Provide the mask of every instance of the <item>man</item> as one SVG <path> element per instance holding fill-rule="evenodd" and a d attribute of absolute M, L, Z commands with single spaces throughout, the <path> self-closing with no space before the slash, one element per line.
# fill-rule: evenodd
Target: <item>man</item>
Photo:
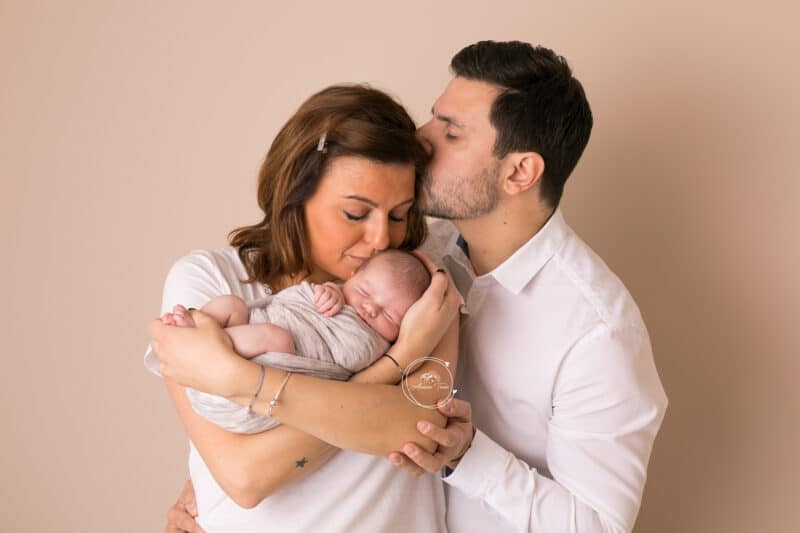
<path fill-rule="evenodd" d="M 467 401 L 454 401 L 441 411 L 450 418 L 445 430 L 420 422 L 421 432 L 439 442 L 439 451 L 433 456 L 410 442 L 403 450 L 416 464 L 396 453 L 391 459 L 411 470 L 443 471 L 447 492 L 447 518 L 449 531 L 619 532 L 632 530 L 640 504 L 652 444 L 668 404 L 654 366 L 648 334 L 636 305 L 618 278 L 567 225 L 558 207 L 564 185 L 588 142 L 593 119 L 581 85 L 573 76 L 565 60 L 547 49 L 518 42 L 481 42 L 461 50 L 450 63 L 455 76 L 433 106 L 431 120 L 419 130 L 434 155 L 419 202 L 428 215 L 454 221 L 433 223 L 426 250 L 433 258 L 442 258 L 467 303 L 461 327 L 460 392 Z"/>
<path fill-rule="evenodd" d="M 454 222 L 434 221 L 425 249 L 439 263 L 445 265 L 465 299 L 461 329 L 458 399 L 440 410 L 450 419 L 445 429 L 419 422 L 420 431 L 440 444 L 433 456 L 411 442 L 389 458 L 407 471 L 442 473 L 447 490 L 447 524 L 450 532 L 519 531 L 552 532 L 631 531 L 639 508 L 652 444 L 664 414 L 667 402 L 654 365 L 648 336 L 638 309 L 624 286 L 567 225 L 558 207 L 565 183 L 588 142 L 592 124 L 591 112 L 582 88 L 565 61 L 550 50 L 518 42 L 481 42 L 461 50 L 450 63 L 455 76 L 433 107 L 431 120 L 420 129 L 420 135 L 430 148 L 433 159 L 424 180 L 419 206 L 429 215 Z M 182 510 L 191 508 L 190 489 L 172 509 L 171 525 L 190 518 Z"/>

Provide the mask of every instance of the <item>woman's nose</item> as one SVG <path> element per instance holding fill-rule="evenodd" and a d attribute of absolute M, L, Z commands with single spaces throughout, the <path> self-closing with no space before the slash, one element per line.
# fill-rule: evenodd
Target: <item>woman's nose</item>
<path fill-rule="evenodd" d="M 379 251 L 387 249 L 390 243 L 390 237 L 389 233 L 388 220 L 383 218 L 372 221 L 370 225 L 369 225 L 365 239 L 375 251 Z"/>

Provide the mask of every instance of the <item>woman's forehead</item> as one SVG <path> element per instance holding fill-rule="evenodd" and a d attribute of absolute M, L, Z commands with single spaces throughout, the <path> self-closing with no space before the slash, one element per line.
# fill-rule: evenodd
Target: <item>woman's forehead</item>
<path fill-rule="evenodd" d="M 389 203 L 395 205 L 409 199 L 413 199 L 414 185 L 414 167 L 412 163 L 405 164 L 381 163 L 360 157 L 348 156 L 341 156 L 331 162 L 321 180 L 318 192 L 344 198 L 353 197 L 369 200 L 376 204 Z"/>

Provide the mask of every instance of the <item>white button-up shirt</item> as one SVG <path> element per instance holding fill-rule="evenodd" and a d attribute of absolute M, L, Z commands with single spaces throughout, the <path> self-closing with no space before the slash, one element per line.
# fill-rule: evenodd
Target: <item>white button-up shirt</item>
<path fill-rule="evenodd" d="M 444 479 L 447 485 L 447 520 L 450 533 L 515 531 L 543 533 L 631 532 L 640 504 L 651 448 L 668 404 L 654 364 L 649 337 L 638 308 L 626 288 L 601 259 L 571 230 L 558 209 L 543 228 L 492 272 L 476 278 L 465 251 L 466 247 L 451 222 L 431 222 L 431 235 L 423 248 L 436 260 L 445 265 L 465 299 L 461 326 L 458 395 L 471 403 L 477 435 L 456 469 Z"/>

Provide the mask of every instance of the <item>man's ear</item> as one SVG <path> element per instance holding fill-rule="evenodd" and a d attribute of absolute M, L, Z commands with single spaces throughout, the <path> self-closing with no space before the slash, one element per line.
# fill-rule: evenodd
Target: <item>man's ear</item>
<path fill-rule="evenodd" d="M 512 153 L 506 156 L 506 176 L 503 182 L 503 187 L 505 192 L 510 195 L 515 195 L 524 192 L 536 185 L 539 181 L 544 172 L 545 166 L 544 160 L 540 154 L 535 152 L 520 152 L 518 153 Z"/>

